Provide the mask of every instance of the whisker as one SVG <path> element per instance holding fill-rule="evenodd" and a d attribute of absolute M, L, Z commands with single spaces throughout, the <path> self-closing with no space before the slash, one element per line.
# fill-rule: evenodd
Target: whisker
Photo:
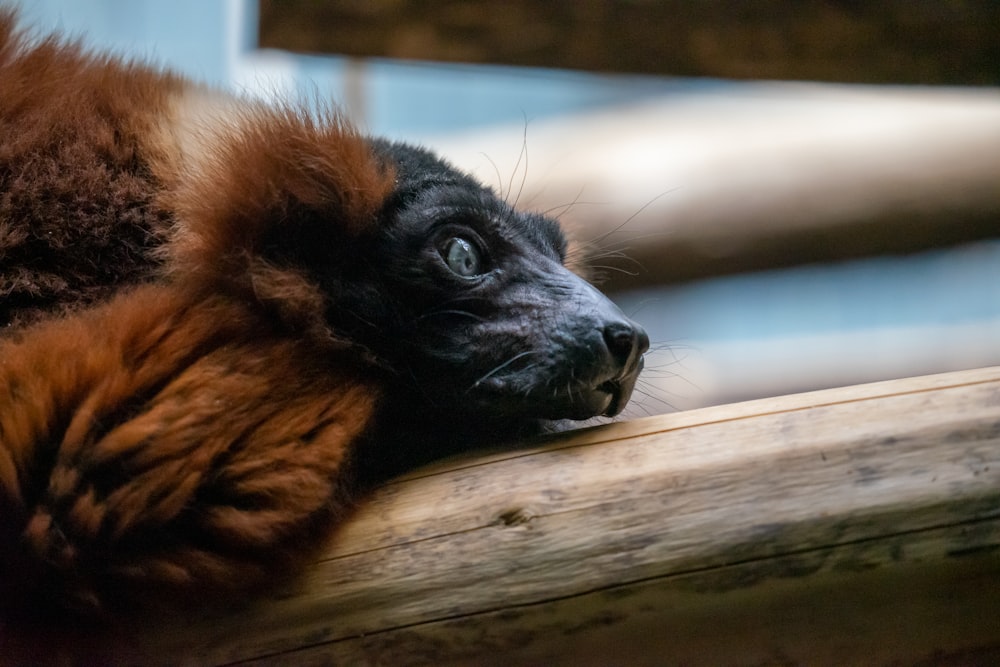
<path fill-rule="evenodd" d="M 643 403 L 638 401 L 632 400 L 624 410 L 615 417 L 615 420 L 622 420 L 632 418 L 636 412 L 640 412 L 642 416 L 651 416 L 658 413 Z"/>
<path fill-rule="evenodd" d="M 624 221 L 609 231 L 593 239 L 592 242 L 596 243 L 619 231 L 631 222 L 653 204 L 661 198 L 678 190 L 680 188 L 672 188 L 662 192 L 649 200 L 640 207 Z"/>
<path fill-rule="evenodd" d="M 492 166 L 495 172 L 498 191 L 499 189 L 500 198 L 505 201 L 506 197 L 503 192 L 503 180 L 499 169 L 495 161 L 485 152 L 479 152 L 486 159 L 487 159 Z"/>
<path fill-rule="evenodd" d="M 510 175 L 507 186 L 507 191 L 503 198 L 505 203 L 506 203 L 512 208 L 516 205 L 516 201 L 512 204 L 509 199 L 509 196 L 512 191 L 513 185 L 513 181 L 522 162 L 525 158 L 525 154 L 527 149 L 526 137 L 527 129 L 527 119 L 525 116 L 525 125 L 521 150 L 517 161 Z"/>
<path fill-rule="evenodd" d="M 676 412 L 678 409 L 675 405 L 661 396 L 654 394 L 652 391 L 636 386 L 633 391 L 635 393 L 643 397 L 644 401 L 636 402 L 635 407 L 642 407 L 648 410 L 649 406 L 645 404 L 645 400 L 654 401 Z"/>
<path fill-rule="evenodd" d="M 446 309 L 444 310 L 437 310 L 424 313 L 414 318 L 413 322 L 417 322 L 431 317 L 449 315 L 463 316 L 481 322 L 487 321 L 488 319 L 467 311 L 452 309 Z"/>
<path fill-rule="evenodd" d="M 655 296 L 642 299 L 627 315 L 632 319 L 634 319 L 648 306 L 660 303 L 664 300 L 662 296 Z M 669 343 L 664 343 L 651 346 L 650 351 L 658 351 L 658 348 L 662 345 L 664 350 L 669 350 Z"/>
<path fill-rule="evenodd" d="M 601 239 L 607 238 L 615 229 L 597 238 L 581 243 L 586 266 L 598 273 L 594 278 L 607 279 L 600 271 L 616 271 L 631 276 L 637 276 L 649 272 L 643 263 L 627 254 L 627 252 L 634 243 L 650 238 L 661 238 L 672 233 L 668 230 L 647 233 L 605 246 L 601 245 Z M 630 269 L 609 265 L 598 265 L 593 262 L 604 259 L 620 260 L 635 267 Z"/>
<path fill-rule="evenodd" d="M 594 264 L 587 267 L 594 270 L 611 271 L 634 277 L 641 275 L 643 268 L 640 264 L 639 270 L 630 270 L 620 267 L 609 265 Z"/>
<path fill-rule="evenodd" d="M 580 198 L 587 186 L 582 184 L 575 197 L 568 203 L 561 204 L 553 206 L 546 210 L 542 211 L 542 214 L 548 216 L 557 210 L 562 209 L 558 214 L 553 216 L 557 219 L 568 212 L 570 209 L 578 204 L 593 204 L 595 205 L 606 202 L 591 202 L 581 201 Z"/>
<path fill-rule="evenodd" d="M 517 354 L 499 365 L 475 381 L 466 391 L 467 393 L 478 386 L 487 379 L 516 361 L 521 358 L 535 354 L 534 350 L 529 350 Z"/>
<path fill-rule="evenodd" d="M 623 250 L 611 248 L 604 248 L 599 250 L 590 256 L 591 260 L 600 259 L 605 259 L 609 258 L 618 259 L 624 259 L 628 260 L 631 259 Z"/>
<path fill-rule="evenodd" d="M 658 230 L 639 235 L 633 235 L 626 239 L 606 245 L 598 245 L 602 239 L 608 236 L 613 231 L 603 235 L 595 239 L 591 239 L 588 243 L 597 249 L 598 252 L 615 251 L 623 251 L 628 250 L 631 244 L 648 239 L 659 239 L 671 236 L 674 232 L 671 230 Z"/>
<path fill-rule="evenodd" d="M 526 113 L 522 112 L 524 116 L 524 127 L 522 139 L 522 153 L 524 157 L 524 164 L 522 170 L 522 176 L 518 192 L 512 205 L 515 209 L 519 202 L 526 183 L 528 171 L 528 146 L 527 141 L 528 121 Z M 520 165 L 520 157 L 518 162 Z"/>

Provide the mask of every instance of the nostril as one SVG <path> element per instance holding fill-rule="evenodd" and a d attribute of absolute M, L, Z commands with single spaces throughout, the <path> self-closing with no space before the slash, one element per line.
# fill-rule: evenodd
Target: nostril
<path fill-rule="evenodd" d="M 603 333 L 605 342 L 614 359 L 621 365 L 626 366 L 634 353 L 642 355 L 648 348 L 649 344 L 648 335 L 641 327 L 625 321 L 614 321 L 605 325 Z"/>
<path fill-rule="evenodd" d="M 647 332 L 640 326 L 636 325 L 635 327 L 637 332 L 637 344 L 638 352 L 640 355 L 649 350 L 650 342 Z"/>

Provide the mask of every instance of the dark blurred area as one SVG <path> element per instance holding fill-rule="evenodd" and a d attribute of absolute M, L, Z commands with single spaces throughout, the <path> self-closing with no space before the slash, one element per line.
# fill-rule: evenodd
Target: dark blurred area
<path fill-rule="evenodd" d="M 1000 5 L 992 2 L 972 2 L 820 0 L 734 2 L 723 0 L 517 0 L 502 2 L 458 0 L 430 3 L 417 0 L 324 0 L 260 0 L 260 46 L 312 53 L 335 53 L 354 56 L 585 70 L 602 72 L 747 79 L 785 79 L 866 83 L 1000 85 L 1000 43 L 995 36 L 1000 22 Z"/>

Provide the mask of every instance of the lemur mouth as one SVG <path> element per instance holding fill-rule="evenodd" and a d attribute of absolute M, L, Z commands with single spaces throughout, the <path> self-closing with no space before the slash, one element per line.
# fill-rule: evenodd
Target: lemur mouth
<path fill-rule="evenodd" d="M 614 417 L 621 413 L 629 402 L 638 378 L 644 366 L 643 358 L 639 357 L 632 368 L 621 375 L 585 389 L 571 392 L 568 403 L 563 403 L 558 418 L 566 418 L 576 420 L 583 420 L 598 416 Z"/>
<path fill-rule="evenodd" d="M 600 416 L 614 417 L 621 413 L 629 402 L 638 378 L 644 366 L 643 356 L 638 356 L 627 369 L 608 379 L 603 380 L 596 378 L 590 383 L 582 383 L 566 387 L 564 391 L 552 393 L 547 384 L 539 384 L 526 392 L 510 382 L 508 378 L 493 377 L 477 385 L 478 392 L 475 398 L 481 408 L 493 414 L 504 412 L 521 416 L 533 415 L 538 418 L 561 420 L 585 420 Z"/>
<path fill-rule="evenodd" d="M 634 369 L 621 377 L 606 381 L 597 387 L 597 391 L 607 393 L 610 397 L 610 402 L 601 414 L 604 416 L 613 417 L 621 413 L 630 400 L 637 380 L 644 366 L 644 359 L 640 356 Z"/>

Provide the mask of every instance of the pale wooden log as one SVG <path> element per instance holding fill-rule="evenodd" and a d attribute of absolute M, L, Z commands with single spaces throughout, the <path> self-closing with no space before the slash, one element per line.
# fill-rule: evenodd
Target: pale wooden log
<path fill-rule="evenodd" d="M 760 400 L 604 426 L 556 437 L 519 450 L 470 455 L 417 471 L 376 491 L 335 537 L 325 557 L 298 584 L 248 609 L 168 627 L 161 625 L 134 638 L 148 654 L 170 662 L 292 664 L 886 664 L 983 664 L 1000 659 L 1000 367 L 996 367 Z"/>
<path fill-rule="evenodd" d="M 1000 216 L 1000 89 L 942 89 L 761 82 L 654 96 L 631 104 L 565 116 L 545 117 L 494 128 L 429 137 L 425 141 L 460 167 L 504 192 L 521 207 L 555 213 L 581 240 L 594 242 L 596 266 L 609 266 L 602 289 L 616 291 L 731 273 L 891 253 L 905 253 L 997 236 Z M 601 250 L 621 251 L 628 260 L 602 256 Z"/>

